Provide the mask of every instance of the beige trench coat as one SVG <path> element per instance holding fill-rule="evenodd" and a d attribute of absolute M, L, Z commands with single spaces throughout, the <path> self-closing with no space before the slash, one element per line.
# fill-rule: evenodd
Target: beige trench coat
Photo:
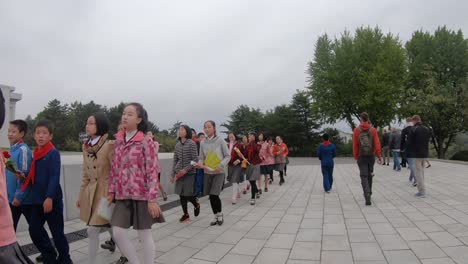
<path fill-rule="evenodd" d="M 98 143 L 92 147 L 90 146 L 83 145 L 83 173 L 79 199 L 80 205 L 80 219 L 88 225 L 95 226 L 107 225 L 109 222 L 98 215 L 99 203 L 102 197 L 107 197 L 108 189 L 108 181 L 111 167 L 113 151 L 113 141 L 107 141 L 108 135 L 102 136 Z"/>

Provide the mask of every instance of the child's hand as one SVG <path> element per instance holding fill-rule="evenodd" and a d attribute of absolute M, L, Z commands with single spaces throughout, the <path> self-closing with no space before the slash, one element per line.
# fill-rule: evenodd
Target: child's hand
<path fill-rule="evenodd" d="M 45 213 L 50 213 L 52 211 L 53 207 L 53 200 L 51 198 L 47 198 L 44 202 L 43 204 L 44 212 Z"/>
<path fill-rule="evenodd" d="M 219 167 L 215 169 L 215 172 L 219 173 L 223 172 L 222 171 Z"/>
<path fill-rule="evenodd" d="M 21 202 L 17 199 L 15 197 L 12 203 L 13 206 L 17 207 L 21 205 Z"/>
<path fill-rule="evenodd" d="M 159 217 L 161 210 L 158 204 L 159 203 L 153 202 L 148 202 L 148 211 L 152 218 L 156 218 Z"/>
<path fill-rule="evenodd" d="M 15 175 L 17 179 L 18 179 L 22 182 L 26 180 L 26 177 L 24 173 L 20 171 L 16 171 Z"/>
<path fill-rule="evenodd" d="M 115 194 L 111 193 L 109 193 L 107 197 L 108 204 L 110 205 L 114 200 Z"/>

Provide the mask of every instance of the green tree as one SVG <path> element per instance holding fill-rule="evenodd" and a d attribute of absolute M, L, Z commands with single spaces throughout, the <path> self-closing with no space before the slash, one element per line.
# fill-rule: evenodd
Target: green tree
<path fill-rule="evenodd" d="M 330 123 L 334 123 L 338 120 L 345 120 L 351 128 L 355 128 L 354 122 L 362 111 L 368 112 L 372 119 L 373 125 L 377 127 L 391 123 L 399 111 L 399 106 L 402 96 L 405 73 L 405 52 L 398 38 L 389 33 L 384 35 L 379 28 L 363 27 L 356 29 L 354 36 L 346 31 L 332 42 L 325 34 L 317 40 L 313 63 L 309 63 L 309 87 L 313 100 L 313 108 L 322 115 L 322 119 Z"/>
<path fill-rule="evenodd" d="M 68 104 L 62 105 L 60 101 L 56 99 L 50 101 L 44 109 L 37 115 L 36 120 L 42 120 L 46 119 L 52 122 L 55 126 L 54 137 L 53 141 L 55 145 L 58 149 L 62 150 L 66 149 L 66 143 L 67 139 L 73 137 L 78 138 L 78 135 L 72 135 L 72 128 L 73 124 L 69 121 L 69 108 Z"/>
<path fill-rule="evenodd" d="M 220 125 L 228 130 L 222 132 L 232 132 L 238 135 L 246 135 L 251 132 L 260 132 L 264 129 L 263 118 L 263 113 L 258 109 L 251 108 L 246 105 L 241 105 L 229 116 L 230 120 Z"/>
<path fill-rule="evenodd" d="M 445 27 L 440 27 L 432 34 L 428 32 L 416 31 L 406 45 L 409 63 L 408 70 L 407 88 L 405 92 L 406 98 L 403 106 L 404 112 L 407 116 L 418 114 L 422 117 L 423 121 L 432 131 L 432 142 L 439 158 L 444 158 L 449 147 L 453 142 L 457 134 L 467 130 L 468 86 L 468 42 L 464 37 L 462 31 L 452 31 Z"/>
<path fill-rule="evenodd" d="M 178 133 L 180 128 L 183 123 L 180 121 L 176 121 L 178 122 L 175 122 L 169 131 L 169 136 L 174 137 L 172 138 L 176 138 L 178 137 Z"/>

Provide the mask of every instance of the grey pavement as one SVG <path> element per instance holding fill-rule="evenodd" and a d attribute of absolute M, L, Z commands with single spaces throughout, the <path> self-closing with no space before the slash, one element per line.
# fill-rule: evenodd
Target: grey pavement
<path fill-rule="evenodd" d="M 376 165 L 372 206 L 365 206 L 357 166 L 351 161 L 341 162 L 335 166 L 335 180 L 332 192 L 328 194 L 323 192 L 321 170 L 314 159 L 293 160 L 289 166 L 285 185 L 279 187 L 277 178 L 268 193 L 264 193 L 254 206 L 249 205 L 249 195 L 244 195 L 236 205 L 230 204 L 231 189 L 227 188 L 222 194 L 225 223 L 221 226 L 208 226 L 212 218 L 209 200 L 202 198 L 202 214 L 184 225 L 178 222 L 182 212 L 179 207 L 164 212 L 167 222 L 153 226 L 153 232 L 156 243 L 156 263 L 184 264 L 233 263 L 238 264 L 261 263 L 286 263 L 290 264 L 309 263 L 377 264 L 381 263 L 400 264 L 421 263 L 425 264 L 454 263 L 468 263 L 468 165 L 435 162 L 425 171 L 427 194 L 426 198 L 413 197 L 416 189 L 409 184 L 408 177 L 409 172 L 405 169 L 400 172 L 393 171 L 391 167 Z M 87 238 L 70 244 L 74 263 L 87 263 Z M 114 263 L 119 257 L 119 251 L 113 254 L 99 249 L 98 263 Z M 66 223 L 67 232 L 85 228 L 84 224 L 77 220 Z M 20 244 L 30 243 L 28 233 L 18 233 Z M 142 249 L 135 232 L 130 233 L 138 250 Z M 101 236 L 102 241 L 108 238 L 108 234 L 104 232 Z M 171 201 L 178 198 L 171 195 Z"/>

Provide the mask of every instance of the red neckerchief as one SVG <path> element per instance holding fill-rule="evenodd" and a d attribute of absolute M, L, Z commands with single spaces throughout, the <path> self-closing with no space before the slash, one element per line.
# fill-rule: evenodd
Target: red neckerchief
<path fill-rule="evenodd" d="M 53 144 L 49 141 L 45 146 L 41 147 L 37 147 L 34 151 L 33 156 L 33 160 L 31 166 L 30 171 L 26 179 L 21 188 L 22 191 L 26 190 L 26 189 L 31 181 L 33 185 L 34 184 L 36 172 L 36 165 L 35 167 L 36 161 L 37 161 L 45 157 L 49 152 L 55 148 Z"/>
<path fill-rule="evenodd" d="M 323 145 L 326 147 L 332 143 L 328 140 L 326 141 L 325 142 L 324 140 Z"/>

